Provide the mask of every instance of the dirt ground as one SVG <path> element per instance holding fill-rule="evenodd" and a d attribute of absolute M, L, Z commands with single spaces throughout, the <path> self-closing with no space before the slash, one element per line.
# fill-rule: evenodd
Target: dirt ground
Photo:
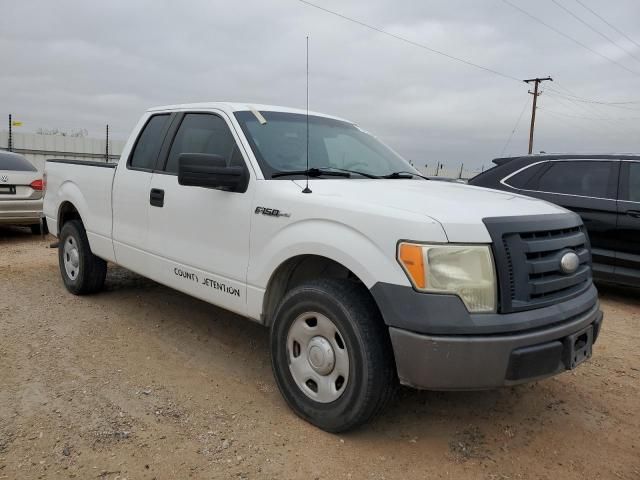
<path fill-rule="evenodd" d="M 538 383 L 493 391 L 466 393 L 418 392 L 403 388 L 385 415 L 356 432 L 336 436 L 321 431 L 294 416 L 279 395 L 270 370 L 267 329 L 114 266 L 109 269 L 105 293 L 81 298 L 67 293 L 59 276 L 56 250 L 47 248 L 52 239 L 31 236 L 27 230 L 0 228 L 0 479 L 68 478 L 97 479 L 381 479 L 640 479 L 640 295 L 632 290 L 600 289 L 606 322 L 592 359 L 576 370 Z"/>

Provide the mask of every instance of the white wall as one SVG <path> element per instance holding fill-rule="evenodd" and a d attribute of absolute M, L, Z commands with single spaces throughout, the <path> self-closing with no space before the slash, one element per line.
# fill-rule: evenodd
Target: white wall
<path fill-rule="evenodd" d="M 81 137 L 74 137 L 55 135 L 43 135 L 32 133 L 21 133 L 14 130 L 12 137 L 13 151 L 22 154 L 31 161 L 40 170 L 44 169 L 45 158 L 60 158 L 99 161 L 105 161 L 105 139 Z M 125 143 L 119 140 L 109 140 L 109 155 L 119 156 Z M 8 149 L 8 131 L 0 131 L 0 149 Z M 111 158 L 111 161 L 117 161 L 117 158 Z"/>

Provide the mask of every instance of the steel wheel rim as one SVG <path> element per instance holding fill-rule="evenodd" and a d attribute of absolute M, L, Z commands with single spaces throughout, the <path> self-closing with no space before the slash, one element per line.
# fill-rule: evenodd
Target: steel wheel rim
<path fill-rule="evenodd" d="M 320 403 L 329 403 L 338 399 L 344 392 L 348 383 L 349 375 L 349 355 L 343 335 L 334 323 L 325 315 L 315 312 L 305 312 L 297 317 L 290 326 L 287 337 L 287 356 L 291 375 L 298 388 L 308 397 Z"/>
<path fill-rule="evenodd" d="M 65 270 L 67 275 L 71 280 L 75 280 L 79 273 L 79 253 L 77 243 L 73 237 L 69 236 L 65 241 L 63 248 L 63 262 Z"/>

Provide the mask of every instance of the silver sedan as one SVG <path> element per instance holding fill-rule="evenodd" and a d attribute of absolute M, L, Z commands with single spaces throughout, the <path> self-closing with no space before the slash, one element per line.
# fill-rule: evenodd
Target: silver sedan
<path fill-rule="evenodd" d="M 23 156 L 15 153 L 2 151 L 0 155 L 0 224 L 7 225 L 23 225 L 30 226 L 33 233 L 40 233 L 41 225 L 43 202 L 43 183 L 42 174 Z"/>

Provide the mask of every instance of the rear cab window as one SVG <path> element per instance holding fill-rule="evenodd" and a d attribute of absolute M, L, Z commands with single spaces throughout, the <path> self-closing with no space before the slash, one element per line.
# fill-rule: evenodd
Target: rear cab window
<path fill-rule="evenodd" d="M 129 160 L 128 168 L 150 171 L 154 169 L 167 131 L 169 126 L 170 114 L 158 114 L 150 117 L 141 132 L 137 140 Z"/>

